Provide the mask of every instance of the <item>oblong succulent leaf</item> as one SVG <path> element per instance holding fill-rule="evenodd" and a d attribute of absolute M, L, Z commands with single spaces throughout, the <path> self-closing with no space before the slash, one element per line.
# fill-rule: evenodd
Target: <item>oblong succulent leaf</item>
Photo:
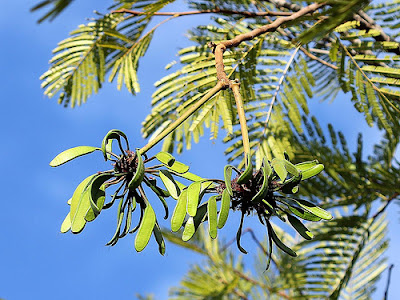
<path fill-rule="evenodd" d="M 187 197 L 187 189 L 184 189 L 179 196 L 173 213 L 171 219 L 171 230 L 174 232 L 178 231 L 181 227 L 184 221 L 186 215 Z"/>
<path fill-rule="evenodd" d="M 209 198 L 207 206 L 208 221 L 209 229 L 209 234 L 212 239 L 215 239 L 217 235 L 217 205 L 216 200 L 217 196 L 215 195 Z"/>
<path fill-rule="evenodd" d="M 242 174 L 241 174 L 237 180 L 238 185 L 239 184 L 242 184 L 247 182 L 252 178 L 253 172 L 253 167 L 251 158 L 250 154 L 246 154 L 247 167 L 246 168 Z"/>
<path fill-rule="evenodd" d="M 315 166 L 319 163 L 318 160 L 314 160 L 312 161 L 308 161 L 296 164 L 295 165 L 296 168 L 300 171 L 305 171 Z"/>
<path fill-rule="evenodd" d="M 322 218 L 320 219 L 330 220 L 332 219 L 332 215 L 327 211 L 308 201 L 300 199 L 296 199 L 290 198 L 290 199 L 295 201 L 300 207 L 315 215 L 316 216 Z"/>
<path fill-rule="evenodd" d="M 242 234 L 242 229 L 244 218 L 244 213 L 242 212 L 240 223 L 236 236 L 236 240 L 237 246 L 240 251 L 245 254 L 247 254 L 247 251 L 242 247 L 240 242 Z"/>
<path fill-rule="evenodd" d="M 296 166 L 291 163 L 291 162 L 287 160 L 283 160 L 284 165 L 289 174 L 296 176 L 298 176 L 300 172 L 299 171 L 296 167 Z"/>
<path fill-rule="evenodd" d="M 194 217 L 196 215 L 197 209 L 199 203 L 200 195 L 202 184 L 201 182 L 195 182 L 191 184 L 190 184 L 187 190 L 187 212 L 190 216 Z"/>
<path fill-rule="evenodd" d="M 287 176 L 288 172 L 285 167 L 285 165 L 284 160 L 276 158 L 274 158 L 271 163 L 271 165 L 278 176 L 282 182 L 284 182 Z"/>
<path fill-rule="evenodd" d="M 168 205 L 164 197 L 168 197 L 170 194 L 166 191 L 163 190 L 159 188 L 154 184 L 153 184 L 151 180 L 147 180 L 145 177 L 144 180 L 147 186 L 149 186 L 158 197 L 162 203 L 165 213 L 164 219 L 167 219 L 169 214 L 169 210 Z"/>
<path fill-rule="evenodd" d="M 83 192 L 87 184 L 97 175 L 95 174 L 88 177 L 81 182 L 75 190 L 71 202 L 70 214 L 71 220 L 71 232 L 78 233 L 82 231 L 86 223 L 85 217 L 90 207 L 90 203 L 89 194 L 87 191 Z"/>
<path fill-rule="evenodd" d="M 61 233 L 65 233 L 69 231 L 71 227 L 71 224 L 70 211 L 65 218 L 61 226 L 61 230 L 60 228 Z"/>
<path fill-rule="evenodd" d="M 232 172 L 233 166 L 229 165 L 226 165 L 224 168 L 224 179 L 226 188 L 229 194 L 229 195 L 233 196 L 233 193 L 231 183 Z"/>
<path fill-rule="evenodd" d="M 183 241 L 187 241 L 191 239 L 193 236 L 195 232 L 194 220 L 193 217 L 189 217 L 185 225 L 184 230 L 182 235 L 182 239 Z"/>
<path fill-rule="evenodd" d="M 295 252 L 283 243 L 278 237 L 274 231 L 272 226 L 269 221 L 267 221 L 267 225 L 268 233 L 274 242 L 277 246 L 279 248 L 291 256 L 295 257 L 297 256 L 296 252 Z"/>
<path fill-rule="evenodd" d="M 50 163 L 51 168 L 52 167 L 56 167 L 66 163 L 76 158 L 84 155 L 89 154 L 97 150 L 100 150 L 100 148 L 88 146 L 78 146 L 66 150 L 57 155 Z"/>
<path fill-rule="evenodd" d="M 167 166 L 171 167 L 174 164 L 175 160 L 174 155 L 173 157 L 170 153 L 162 151 L 162 152 L 157 153 L 155 156 L 159 161 Z"/>
<path fill-rule="evenodd" d="M 104 182 L 108 180 L 114 176 L 112 173 L 100 173 L 93 177 L 92 179 L 85 188 L 84 192 L 88 191 L 89 195 L 89 199 L 91 208 L 89 209 L 88 214 L 90 211 L 90 215 L 93 211 L 94 218 L 98 216 L 100 212 L 103 207 L 104 202 L 104 200 L 102 204 L 98 203 L 99 198 L 104 197 L 105 197 L 104 190 L 104 188 L 102 189 L 103 193 L 101 191 L 102 186 Z"/>
<path fill-rule="evenodd" d="M 252 201 L 257 202 L 259 202 L 264 198 L 268 191 L 268 188 L 269 180 L 267 167 L 265 166 L 265 162 L 263 162 L 261 169 L 263 176 L 263 180 L 262 185 L 259 191 L 253 196 Z"/>
<path fill-rule="evenodd" d="M 165 243 L 163 237 L 162 232 L 157 222 L 156 222 L 154 227 L 153 230 L 153 234 L 157 243 L 159 246 L 159 253 L 162 255 L 166 254 L 165 253 Z"/>
<path fill-rule="evenodd" d="M 291 212 L 295 215 L 305 220 L 310 221 L 316 222 L 321 220 L 322 218 L 319 217 L 301 208 L 297 208 L 289 205 L 288 207 Z"/>
<path fill-rule="evenodd" d="M 184 174 L 184 173 L 188 172 L 189 168 L 189 166 L 178 161 L 175 161 L 171 166 L 167 165 L 166 165 L 168 169 L 169 169 L 175 172 L 180 174 Z"/>
<path fill-rule="evenodd" d="M 117 242 L 119 238 L 121 230 L 121 226 L 123 221 L 124 213 L 123 206 L 124 200 L 125 199 L 121 198 L 118 206 L 117 219 L 117 226 L 114 234 L 110 241 L 105 245 L 114 246 Z"/>
<path fill-rule="evenodd" d="M 105 193 L 103 185 L 100 189 L 98 189 L 96 194 L 97 195 L 90 197 L 94 199 L 93 202 L 94 203 L 96 208 L 97 208 L 97 213 L 94 212 L 92 202 L 91 200 L 91 206 L 86 214 L 85 219 L 88 222 L 90 222 L 94 220 L 98 215 L 102 209 L 104 205 L 105 199 Z"/>
<path fill-rule="evenodd" d="M 155 225 L 156 220 L 156 216 L 153 209 L 149 203 L 146 203 L 146 209 L 145 207 L 143 218 L 138 231 L 135 238 L 135 248 L 137 252 L 139 252 L 143 250 L 147 245 L 149 241 Z"/>
<path fill-rule="evenodd" d="M 318 164 L 313 167 L 301 172 L 302 176 L 302 180 L 305 180 L 318 174 L 324 170 L 324 165 L 322 164 Z"/>
<path fill-rule="evenodd" d="M 220 211 L 218 217 L 218 221 L 217 226 L 219 229 L 223 228 L 226 223 L 229 214 L 231 198 L 229 193 L 227 189 L 225 189 L 222 193 L 221 204 Z"/>
<path fill-rule="evenodd" d="M 143 180 L 145 171 L 145 168 L 143 160 L 139 150 L 136 150 L 136 152 L 137 166 L 136 171 L 133 177 L 129 183 L 129 189 L 135 189 L 140 185 Z"/>
<path fill-rule="evenodd" d="M 292 226 L 304 239 L 311 240 L 313 237 L 313 235 L 301 221 L 295 217 L 289 214 L 287 216 L 288 220 Z"/>
<path fill-rule="evenodd" d="M 129 145 L 128 140 L 125 134 L 121 131 L 116 129 L 112 129 L 107 133 L 103 139 L 101 149 L 103 153 L 105 159 L 106 161 L 109 157 L 107 153 L 107 151 L 111 151 L 111 140 L 117 140 L 121 153 L 125 153 L 121 143 L 120 137 L 123 137 L 127 145 L 127 149 L 129 150 Z"/>
<path fill-rule="evenodd" d="M 159 175 L 164 185 L 170 194 L 172 198 L 177 199 L 180 193 L 180 189 L 169 171 L 165 170 L 160 170 L 159 173 Z"/>

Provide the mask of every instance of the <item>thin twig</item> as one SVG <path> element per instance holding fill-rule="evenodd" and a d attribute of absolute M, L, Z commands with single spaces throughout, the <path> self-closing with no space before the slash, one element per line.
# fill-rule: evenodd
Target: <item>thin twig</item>
<path fill-rule="evenodd" d="M 394 266 L 394 264 L 391 264 L 388 270 L 388 276 L 387 283 L 384 296 L 384 300 L 388 300 L 388 294 L 390 283 L 391 277 L 391 273 Z"/>

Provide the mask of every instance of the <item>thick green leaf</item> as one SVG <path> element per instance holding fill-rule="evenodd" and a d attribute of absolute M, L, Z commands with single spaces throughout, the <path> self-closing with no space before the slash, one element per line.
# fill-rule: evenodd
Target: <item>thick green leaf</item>
<path fill-rule="evenodd" d="M 71 204 L 70 214 L 71 220 L 71 232 L 78 233 L 82 231 L 86 223 L 85 217 L 90 207 L 90 195 L 87 189 L 84 193 L 84 190 L 87 185 L 97 174 L 88 177 L 81 182 L 76 189 L 72 197 Z"/>
<path fill-rule="evenodd" d="M 181 227 L 184 221 L 186 215 L 187 197 L 187 189 L 184 189 L 179 196 L 173 213 L 171 219 L 171 230 L 174 232 L 178 231 Z"/>
<path fill-rule="evenodd" d="M 247 254 L 247 251 L 242 247 L 240 242 L 242 234 L 242 229 L 244 218 L 244 213 L 242 212 L 240 223 L 236 236 L 236 240 L 237 246 L 242 253 Z"/>
<path fill-rule="evenodd" d="M 107 154 L 107 150 L 108 152 L 112 148 L 110 141 L 114 139 L 117 140 L 121 153 L 125 153 L 121 143 L 120 137 L 122 136 L 126 142 L 128 148 L 129 150 L 129 145 L 128 140 L 126 136 L 123 132 L 119 130 L 113 129 L 108 132 L 103 139 L 102 144 L 101 150 L 102 150 L 105 160 L 107 160 L 109 156 Z"/>
<path fill-rule="evenodd" d="M 285 252 L 291 256 L 296 257 L 297 255 L 294 251 L 285 245 L 277 236 L 273 229 L 272 225 L 268 222 L 267 223 L 267 227 L 269 236 L 270 236 L 275 243 L 281 250 Z"/>
<path fill-rule="evenodd" d="M 143 180 L 145 171 L 145 168 L 144 163 L 139 150 L 136 150 L 136 152 L 137 166 L 136 171 L 133 177 L 129 183 L 129 188 L 131 189 L 135 189 L 140 185 Z"/>
<path fill-rule="evenodd" d="M 260 189 L 252 199 L 252 201 L 256 202 L 260 202 L 266 195 L 268 191 L 269 178 L 268 177 L 268 171 L 265 163 L 264 162 L 261 168 L 263 175 L 263 180 L 262 185 Z M 268 165 L 268 162 L 267 163 Z"/>
<path fill-rule="evenodd" d="M 287 217 L 290 223 L 295 230 L 304 238 L 308 240 L 310 240 L 313 238 L 313 234 L 304 226 L 302 222 L 295 217 L 289 214 L 288 213 Z"/>
<path fill-rule="evenodd" d="M 102 188 L 98 189 L 96 194 L 94 197 L 92 196 L 93 201 L 95 204 L 98 210 L 97 214 L 94 213 L 93 206 L 91 201 L 91 207 L 88 211 L 85 217 L 85 219 L 87 222 L 91 222 L 92 221 L 96 218 L 98 214 L 102 209 L 104 205 L 105 199 L 105 194 L 104 187 L 100 187 Z"/>
<path fill-rule="evenodd" d="M 283 183 L 284 182 L 286 178 L 288 173 L 285 167 L 285 165 L 284 160 L 280 159 L 274 158 L 271 163 L 272 166 L 274 170 Z"/>
<path fill-rule="evenodd" d="M 318 160 L 314 160 L 312 161 L 308 161 L 296 164 L 295 166 L 298 170 L 303 172 L 304 171 L 305 171 L 315 166 L 319 163 Z"/>
<path fill-rule="evenodd" d="M 188 172 L 189 168 L 190 167 L 180 162 L 176 161 L 170 166 L 167 165 L 167 166 L 169 169 L 177 173 L 182 174 Z"/>
<path fill-rule="evenodd" d="M 247 182 L 252 178 L 253 172 L 253 167 L 251 159 L 251 156 L 246 154 L 247 166 L 243 173 L 241 174 L 237 180 L 238 185 L 239 184 L 242 184 Z"/>
<path fill-rule="evenodd" d="M 168 205 L 164 197 L 167 197 L 171 195 L 166 191 L 156 186 L 156 181 L 154 180 L 154 185 L 152 180 L 146 180 L 148 179 L 144 178 L 145 183 L 149 186 L 158 197 L 162 203 L 165 211 L 165 214 L 164 219 L 167 219 L 169 214 L 169 210 Z"/>
<path fill-rule="evenodd" d="M 320 219 L 330 220 L 332 219 L 332 215 L 327 211 L 310 202 L 309 202 L 305 200 L 297 199 L 290 198 L 293 200 L 302 208 L 315 215 L 316 216 L 322 218 Z"/>
<path fill-rule="evenodd" d="M 160 170 L 159 173 L 159 175 L 164 185 L 170 194 L 172 198 L 177 199 L 180 193 L 180 189 L 169 171 L 165 170 Z"/>
<path fill-rule="evenodd" d="M 302 171 L 302 180 L 305 180 L 318 174 L 323 170 L 324 170 L 324 165 L 322 164 L 317 164 L 317 165 L 304 171 Z"/>
<path fill-rule="evenodd" d="M 217 235 L 217 205 L 216 200 L 217 196 L 211 196 L 208 201 L 207 208 L 208 219 L 209 229 L 209 234 L 212 239 L 215 239 Z"/>
<path fill-rule="evenodd" d="M 233 193 L 231 183 L 232 172 L 233 166 L 229 165 L 226 165 L 224 168 L 224 179 L 226 188 L 229 194 L 229 195 L 233 196 Z"/>
<path fill-rule="evenodd" d="M 70 213 L 68 213 L 63 222 L 61 226 L 61 233 L 65 233 L 69 231 L 71 227 L 71 222 Z"/>
<path fill-rule="evenodd" d="M 296 166 L 291 163 L 291 162 L 287 160 L 283 160 L 284 165 L 286 169 L 291 175 L 298 176 L 300 172 L 299 171 L 296 167 Z"/>
<path fill-rule="evenodd" d="M 187 190 L 187 212 L 190 216 L 194 217 L 196 215 L 197 209 L 199 202 L 200 195 L 202 183 L 200 182 L 195 182 L 191 184 L 190 184 Z"/>
<path fill-rule="evenodd" d="M 193 217 L 189 217 L 185 225 L 184 230 L 182 235 L 182 239 L 183 241 L 187 241 L 191 239 L 193 236 L 195 232 L 195 229 Z"/>
<path fill-rule="evenodd" d="M 161 230 L 157 222 L 156 222 L 154 227 L 153 230 L 153 234 L 159 246 L 159 253 L 162 255 L 166 254 L 165 253 L 165 244 Z"/>
<path fill-rule="evenodd" d="M 223 227 L 226 223 L 229 214 L 231 198 L 229 193 L 227 189 L 225 189 L 222 194 L 220 211 L 218 217 L 218 221 L 217 225 L 219 229 L 223 228 Z"/>
<path fill-rule="evenodd" d="M 156 216 L 153 209 L 149 203 L 148 202 L 144 212 L 143 218 L 138 231 L 135 238 L 135 248 L 137 252 L 139 252 L 143 250 L 147 245 L 150 239 L 152 233 L 155 226 L 156 220 Z"/>
<path fill-rule="evenodd" d="M 79 146 L 77 147 L 71 148 L 62 152 L 55 157 L 50 163 L 51 168 L 52 167 L 56 167 L 61 165 L 76 158 L 93 152 L 100 149 L 96 147 L 86 146 Z"/>
<path fill-rule="evenodd" d="M 174 164 L 175 160 L 174 156 L 167 152 L 160 152 L 155 155 L 155 156 L 159 161 L 169 167 L 170 167 Z"/>
<path fill-rule="evenodd" d="M 310 221 L 316 222 L 321 220 L 322 218 L 316 216 L 308 211 L 301 208 L 297 208 L 292 206 L 288 206 L 290 211 L 297 216 L 305 220 Z"/>

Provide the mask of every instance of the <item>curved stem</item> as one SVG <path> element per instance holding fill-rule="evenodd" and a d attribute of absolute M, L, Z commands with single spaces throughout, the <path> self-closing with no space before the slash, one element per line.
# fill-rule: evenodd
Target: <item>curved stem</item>
<path fill-rule="evenodd" d="M 157 144 L 169 134 L 171 133 L 178 127 L 188 118 L 204 104 L 217 93 L 223 89 L 224 85 L 220 82 L 218 82 L 215 87 L 211 88 L 202 98 L 195 103 L 177 119 L 166 128 L 158 135 L 146 145 L 139 150 L 140 154 L 142 155 L 148 151 Z"/>
<path fill-rule="evenodd" d="M 240 124 L 243 143 L 243 147 L 245 156 L 251 155 L 250 154 L 250 147 L 249 140 L 248 131 L 245 113 L 243 105 L 243 101 L 239 91 L 240 87 L 239 83 L 237 82 L 232 82 L 231 87 L 235 100 L 239 117 L 239 120 Z M 247 164 L 247 158 L 246 161 L 246 166 Z"/>

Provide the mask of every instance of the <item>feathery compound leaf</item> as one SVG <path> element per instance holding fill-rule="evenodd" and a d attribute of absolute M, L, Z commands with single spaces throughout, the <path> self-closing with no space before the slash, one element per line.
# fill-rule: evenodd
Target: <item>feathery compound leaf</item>
<path fill-rule="evenodd" d="M 86 146 L 79 146 L 77 147 L 71 148 L 62 152 L 55 157 L 50 163 L 50 166 L 55 167 L 59 166 L 78 157 L 94 152 L 96 150 L 100 150 L 100 149 L 96 147 Z"/>

